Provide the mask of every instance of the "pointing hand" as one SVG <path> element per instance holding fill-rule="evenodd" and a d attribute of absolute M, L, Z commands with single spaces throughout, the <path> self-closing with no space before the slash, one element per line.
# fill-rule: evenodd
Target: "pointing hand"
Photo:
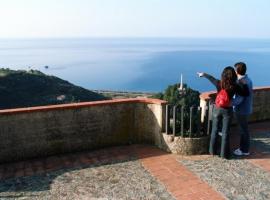
<path fill-rule="evenodd" d="M 197 74 L 199 77 L 203 77 L 204 75 L 204 73 L 202 72 L 197 72 Z"/>

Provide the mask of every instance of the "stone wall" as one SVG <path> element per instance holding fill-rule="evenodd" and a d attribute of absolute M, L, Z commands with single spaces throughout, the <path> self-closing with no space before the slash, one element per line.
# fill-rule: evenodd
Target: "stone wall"
<path fill-rule="evenodd" d="M 253 113 L 250 118 L 250 122 L 254 122 L 258 121 L 269 120 L 270 118 L 270 87 L 256 87 L 258 88 L 254 88 L 253 108 Z M 203 109 L 202 116 L 202 120 L 205 113 L 205 109 L 209 102 L 209 101 L 213 101 L 216 92 L 205 92 L 200 95 L 200 105 Z"/>
<path fill-rule="evenodd" d="M 166 102 L 161 100 L 141 98 L 125 99 L 95 102 L 47 106 L 5 110 L 0 110 L 0 163 L 37 157 L 101 148 L 108 146 L 129 144 L 132 143 L 146 143 L 153 144 L 165 150 L 175 153 L 181 153 L 177 144 L 187 143 L 187 139 L 173 138 L 163 134 L 165 125 L 165 108 Z M 270 87 L 254 88 L 254 112 L 250 120 L 252 122 L 270 119 Z M 203 110 L 202 114 L 205 114 L 204 110 L 215 94 L 215 92 L 201 93 L 201 106 Z M 191 140 L 192 144 L 199 142 Z M 195 149 L 190 147 L 186 145 L 190 149 Z"/>
<path fill-rule="evenodd" d="M 77 151 L 88 150 L 115 145 L 120 145 L 132 143 L 147 143 L 159 145 L 160 137 L 163 127 L 163 123 L 164 104 L 167 102 L 151 99 L 137 98 L 133 99 L 115 100 L 95 102 L 37 107 L 7 110 L 0 111 L 0 144 L 1 148 L 0 155 L 0 163 L 5 162 L 37 157 Z"/>
<path fill-rule="evenodd" d="M 253 114 L 251 117 L 251 121 L 256 121 L 269 120 L 270 118 L 270 87 L 261 87 L 254 90 L 254 95 L 253 110 Z"/>

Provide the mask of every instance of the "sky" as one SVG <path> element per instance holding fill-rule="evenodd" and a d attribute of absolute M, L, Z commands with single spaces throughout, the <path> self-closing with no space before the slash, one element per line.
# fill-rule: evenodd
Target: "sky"
<path fill-rule="evenodd" d="M 228 38 L 270 38 L 270 1 L 268 0 L 0 0 L 0 38 L 55 38 L 78 37 L 165 37 Z"/>

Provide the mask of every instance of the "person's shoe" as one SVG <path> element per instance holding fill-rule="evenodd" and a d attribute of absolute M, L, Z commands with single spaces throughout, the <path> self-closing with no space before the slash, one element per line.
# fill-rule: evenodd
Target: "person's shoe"
<path fill-rule="evenodd" d="M 222 132 L 218 132 L 218 135 L 221 136 L 222 136 Z"/>
<path fill-rule="evenodd" d="M 245 152 L 247 153 L 240 151 L 242 150 L 238 148 L 238 150 L 237 148 L 234 152 L 233 151 L 234 155 L 239 156 L 247 156 L 251 154 L 249 152 Z"/>

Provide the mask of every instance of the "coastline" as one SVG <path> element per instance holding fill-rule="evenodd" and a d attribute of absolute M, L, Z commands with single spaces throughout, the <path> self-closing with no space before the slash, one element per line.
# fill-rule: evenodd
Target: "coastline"
<path fill-rule="evenodd" d="M 158 93 L 156 92 L 150 92 L 134 91 L 130 91 L 112 90 L 90 90 L 92 91 L 99 94 L 104 95 L 106 97 L 108 97 L 114 99 L 131 98 L 138 98 L 140 97 L 149 98 Z"/>

